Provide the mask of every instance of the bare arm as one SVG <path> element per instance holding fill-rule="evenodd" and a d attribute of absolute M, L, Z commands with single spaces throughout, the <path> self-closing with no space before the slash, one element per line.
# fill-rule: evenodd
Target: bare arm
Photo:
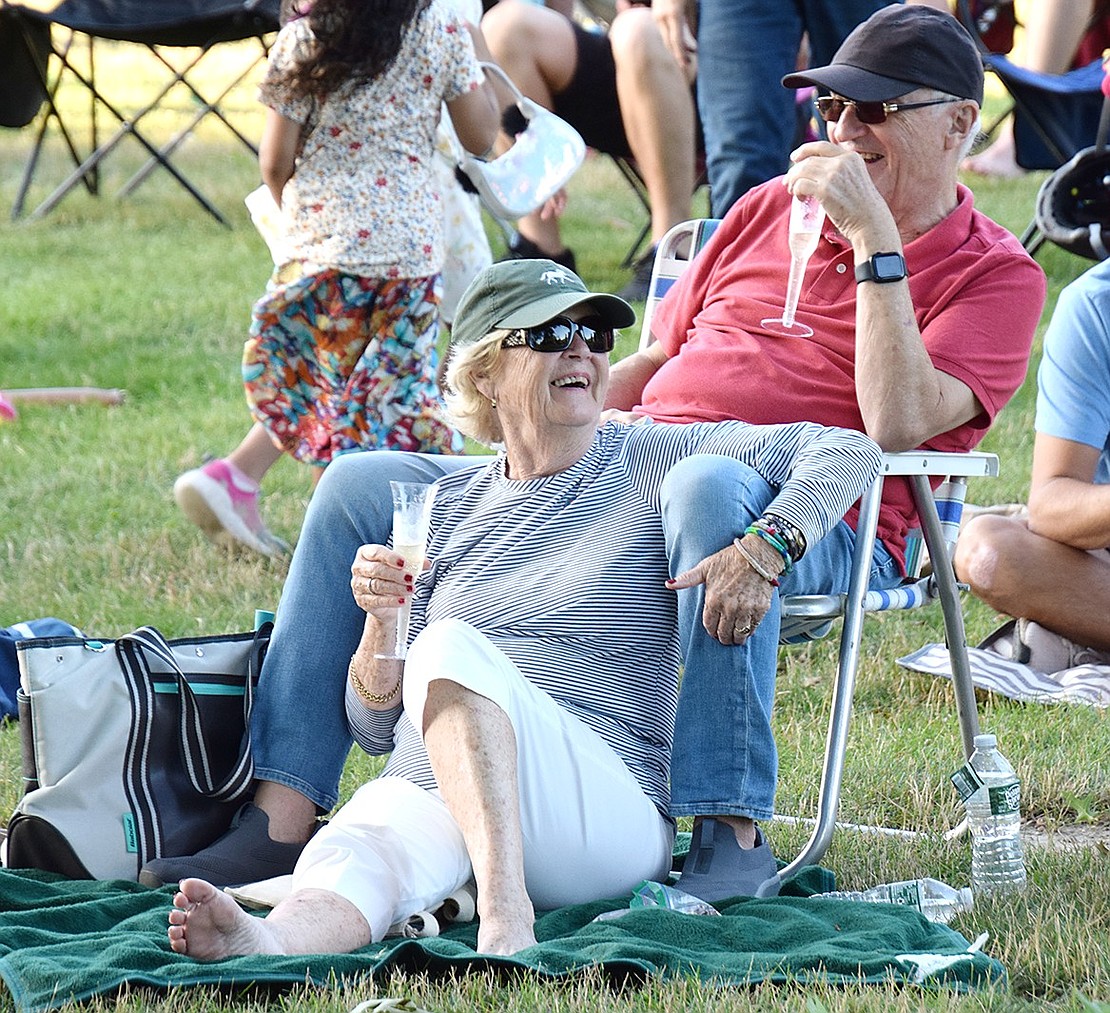
<path fill-rule="evenodd" d="M 412 595 L 412 578 L 405 568 L 404 559 L 392 549 L 378 545 L 364 545 L 359 548 L 352 566 L 351 588 L 355 601 L 366 613 L 362 637 L 351 663 L 349 676 L 362 704 L 371 710 L 390 710 L 398 705 L 403 666 L 399 659 L 392 658 L 399 605 Z"/>
<path fill-rule="evenodd" d="M 908 450 L 975 417 L 984 409 L 968 385 L 933 366 L 916 321 L 907 281 L 884 284 L 865 282 L 858 286 L 856 321 L 856 392 L 866 432 L 886 451 Z M 786 176 L 789 190 L 819 197 L 833 223 L 852 244 L 857 265 L 879 252 L 903 252 L 902 234 L 888 206 L 872 182 L 863 159 L 858 154 L 824 141 L 804 145 L 793 155 L 797 161 Z"/>
<path fill-rule="evenodd" d="M 1099 450 L 1086 444 L 1038 433 L 1034 444 L 1033 467 L 1029 504 L 1028 528 L 1036 534 L 1083 550 L 1099 549 L 1110 546 L 1110 485 L 1097 484 L 1093 482 L 1100 454 Z"/>
<path fill-rule="evenodd" d="M 263 181 L 270 190 L 276 203 L 281 206 L 283 188 L 294 172 L 296 156 L 301 142 L 303 125 L 287 118 L 271 108 L 267 108 L 263 132 L 259 147 L 259 165 Z"/>
<path fill-rule="evenodd" d="M 605 407 L 627 411 L 640 403 L 644 387 L 654 374 L 667 359 L 667 355 L 657 342 L 653 342 L 647 349 L 638 351 L 616 363 L 611 369 L 610 380 Z"/>
<path fill-rule="evenodd" d="M 465 149 L 473 154 L 484 154 L 494 145 L 499 130 L 501 104 L 494 88 L 488 77 L 479 88 L 462 94 L 446 103 L 452 124 L 460 141 Z M 482 62 L 494 62 L 480 30 L 470 24 L 466 24 L 474 44 L 476 54 Z"/>

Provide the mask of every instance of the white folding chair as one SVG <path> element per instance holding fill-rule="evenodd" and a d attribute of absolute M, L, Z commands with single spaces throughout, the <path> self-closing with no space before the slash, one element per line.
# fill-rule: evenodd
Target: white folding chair
<path fill-rule="evenodd" d="M 789 643 L 825 635 L 834 619 L 842 619 L 836 676 L 833 684 L 817 814 L 811 836 L 801 851 L 776 877 L 779 885 L 805 866 L 818 863 L 829 847 L 836 824 L 864 619 L 868 613 L 916 609 L 939 600 L 951 659 L 956 707 L 965 759 L 973 751 L 978 719 L 960 600 L 960 590 L 951 564 L 969 477 L 997 477 L 998 456 L 984 452 L 946 453 L 921 450 L 884 454 L 881 472 L 862 496 L 849 587 L 844 595 L 790 595 L 782 600 L 782 642 Z M 892 476 L 909 480 L 921 529 L 911 533 L 906 559 L 912 575 L 901 586 L 881 593 L 867 590 L 884 482 Z M 650 344 L 653 309 L 706 243 L 719 223 L 715 220 L 703 219 L 681 223 L 672 228 L 659 244 L 641 330 L 640 349 Z M 918 571 L 922 545 L 928 549 L 933 571 L 923 578 Z M 760 893 L 769 893 L 776 880 L 766 882 Z M 934 491 L 931 479 L 944 479 Z"/>

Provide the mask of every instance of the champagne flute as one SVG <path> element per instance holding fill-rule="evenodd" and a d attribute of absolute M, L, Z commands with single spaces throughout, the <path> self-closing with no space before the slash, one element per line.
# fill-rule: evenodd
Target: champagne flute
<path fill-rule="evenodd" d="M 796 321 L 795 317 L 806 266 L 810 257 L 817 248 L 825 215 L 824 209 L 816 197 L 795 195 L 792 200 L 789 225 L 789 244 L 791 259 L 784 310 L 781 317 L 762 319 L 761 325 L 777 333 L 789 336 L 810 337 L 814 334 L 812 328 Z"/>
<path fill-rule="evenodd" d="M 419 573 L 424 563 L 429 518 L 434 495 L 434 486 L 424 483 L 390 481 L 393 503 L 393 549 L 404 558 L 406 571 L 415 575 Z M 406 656 L 410 610 L 410 606 L 407 602 L 399 611 L 397 623 L 393 657 L 402 659 Z"/>

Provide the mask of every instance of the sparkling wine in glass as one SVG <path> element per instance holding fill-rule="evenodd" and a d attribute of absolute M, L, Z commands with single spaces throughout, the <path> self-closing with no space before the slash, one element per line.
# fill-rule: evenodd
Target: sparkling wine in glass
<path fill-rule="evenodd" d="M 420 573 L 425 556 L 429 517 L 434 495 L 434 488 L 431 484 L 390 481 L 393 500 L 393 549 L 404 558 L 406 571 L 414 575 Z M 399 610 L 393 658 L 405 658 L 407 651 L 410 605 L 406 604 Z"/>
<path fill-rule="evenodd" d="M 824 209 L 816 197 L 795 195 L 792 200 L 789 225 L 789 244 L 791 259 L 784 310 L 781 317 L 762 319 L 761 325 L 776 333 L 799 337 L 812 337 L 813 329 L 796 321 L 795 317 L 806 265 L 818 245 L 821 230 L 825 217 Z"/>

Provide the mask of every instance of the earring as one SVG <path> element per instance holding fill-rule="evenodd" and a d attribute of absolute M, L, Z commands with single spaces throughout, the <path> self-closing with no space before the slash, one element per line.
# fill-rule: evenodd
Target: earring
<path fill-rule="evenodd" d="M 496 409 L 497 407 L 497 403 L 496 399 L 492 398 L 489 398 L 489 401 L 492 408 Z"/>

